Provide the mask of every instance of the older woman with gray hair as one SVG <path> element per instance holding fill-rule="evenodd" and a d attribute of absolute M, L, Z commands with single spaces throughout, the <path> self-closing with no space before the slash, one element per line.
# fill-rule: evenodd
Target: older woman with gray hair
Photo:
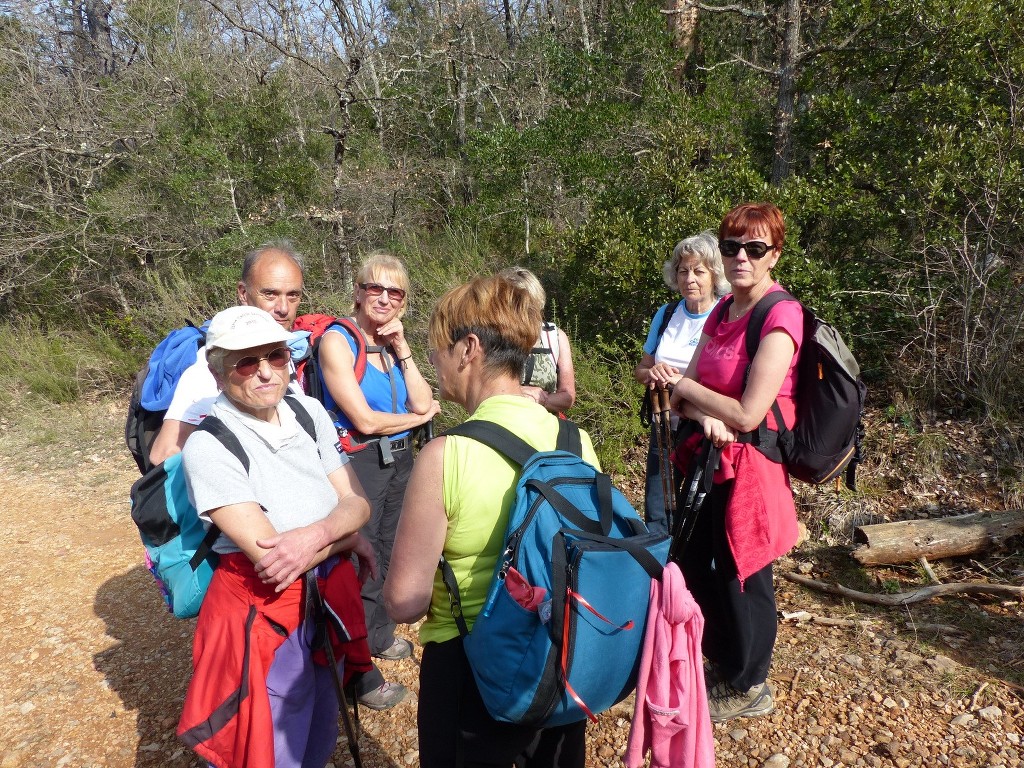
<path fill-rule="evenodd" d="M 684 375 L 699 341 L 705 320 L 728 288 L 717 238 L 711 229 L 677 242 L 670 258 L 662 264 L 665 284 L 680 293 L 681 298 L 661 306 L 654 315 L 643 350 L 644 354 L 634 373 L 636 380 L 647 387 L 652 396 L 659 390 L 671 390 Z M 645 500 L 645 518 L 651 532 L 669 533 L 665 510 L 665 498 L 661 474 L 656 427 L 652 425 L 646 469 Z"/>

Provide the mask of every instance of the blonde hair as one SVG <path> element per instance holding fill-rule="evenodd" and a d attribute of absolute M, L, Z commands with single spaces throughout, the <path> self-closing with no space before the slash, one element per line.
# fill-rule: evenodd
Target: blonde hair
<path fill-rule="evenodd" d="M 520 266 L 512 266 L 498 274 L 508 280 L 514 285 L 525 290 L 536 303 L 539 311 L 542 315 L 546 304 L 546 293 L 539 279 L 529 270 Z"/>
<path fill-rule="evenodd" d="M 375 251 L 370 253 L 362 263 L 354 279 L 353 298 L 351 312 L 356 315 L 360 307 L 360 303 L 356 298 L 359 284 L 372 282 L 391 281 L 397 287 L 405 291 L 405 296 L 398 314 L 399 319 L 404 316 L 411 302 L 411 285 L 408 273 L 402 261 L 392 254 L 382 251 Z"/>
<path fill-rule="evenodd" d="M 429 325 L 429 344 L 432 349 L 448 349 L 470 333 L 475 334 L 480 340 L 484 355 L 485 370 L 493 375 L 507 374 L 519 379 L 524 364 L 534 345 L 542 319 L 534 298 L 525 290 L 500 273 L 496 276 L 478 277 L 449 291 L 441 297 L 432 313 Z"/>

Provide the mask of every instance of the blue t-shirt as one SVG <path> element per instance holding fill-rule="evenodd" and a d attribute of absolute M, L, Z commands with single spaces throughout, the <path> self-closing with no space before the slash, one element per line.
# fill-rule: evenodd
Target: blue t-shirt
<path fill-rule="evenodd" d="M 404 414 L 409 412 L 407 406 L 408 392 L 402 369 L 390 355 L 390 351 L 386 350 L 382 353 L 388 355 L 392 364 L 391 372 L 395 385 L 395 399 L 393 408 L 391 381 L 388 375 L 367 362 L 363 379 L 360 383 L 360 387 L 369 407 L 373 410 L 379 412 Z M 335 426 L 340 429 L 353 430 L 353 424 L 337 404 L 329 392 L 321 373 L 321 381 L 323 388 L 324 405 L 335 420 Z M 326 332 L 340 333 L 347 341 L 352 351 L 353 357 L 357 355 L 358 343 L 346 330 L 337 325 L 333 325 Z M 395 440 L 410 434 L 408 430 L 388 436 Z"/>

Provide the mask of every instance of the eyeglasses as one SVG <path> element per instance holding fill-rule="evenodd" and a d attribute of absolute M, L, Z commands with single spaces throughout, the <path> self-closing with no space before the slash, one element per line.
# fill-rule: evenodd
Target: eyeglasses
<path fill-rule="evenodd" d="M 762 241 L 754 240 L 744 242 L 728 239 L 719 241 L 719 247 L 722 255 L 730 258 L 736 257 L 741 249 L 745 251 L 749 259 L 759 259 L 765 256 L 769 252 L 777 248 L 777 245 L 768 245 Z"/>
<path fill-rule="evenodd" d="M 263 360 L 266 360 L 272 368 L 279 369 L 285 368 L 291 362 L 291 350 L 287 347 L 279 347 L 262 356 L 247 356 L 237 361 L 233 366 L 236 373 L 243 377 L 248 377 L 254 375 L 259 368 Z"/>
<path fill-rule="evenodd" d="M 369 297 L 373 298 L 377 297 L 386 292 L 390 300 L 396 300 L 400 302 L 405 298 L 406 294 L 405 290 L 395 287 L 389 287 L 376 283 L 358 283 L 359 287 L 365 291 Z"/>

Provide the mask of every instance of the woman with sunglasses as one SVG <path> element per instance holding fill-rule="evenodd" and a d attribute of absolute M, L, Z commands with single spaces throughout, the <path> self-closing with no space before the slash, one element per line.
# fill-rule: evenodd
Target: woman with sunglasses
<path fill-rule="evenodd" d="M 373 253 L 363 262 L 355 278 L 352 318 L 362 334 L 366 349 L 366 368 L 360 379 L 354 370 L 360 342 L 340 326 L 331 327 L 320 340 L 319 355 L 325 405 L 333 417 L 353 467 L 371 506 L 371 519 L 362 531 L 374 546 L 381 575 L 364 583 L 363 598 L 371 653 L 378 659 L 398 660 L 412 655 L 412 643 L 394 635 L 396 624 L 388 617 L 381 598 L 382 581 L 387 574 L 398 520 L 412 466 L 411 430 L 429 421 L 441 408 L 416 364 L 401 321 L 409 305 L 410 281 L 402 261 L 388 253 Z M 408 694 L 404 685 L 386 681 L 377 667 L 356 682 L 356 692 L 360 703 L 372 709 L 386 709 L 400 702 Z"/>
<path fill-rule="evenodd" d="M 685 548 L 677 547 L 677 556 L 688 586 L 705 616 L 703 644 L 711 718 L 716 722 L 768 714 L 775 708 L 767 680 L 777 631 L 772 562 L 793 547 L 797 539 L 796 512 L 785 466 L 766 457 L 750 440 L 765 418 L 769 429 L 776 427 L 770 408 L 776 400 L 789 426 L 794 418 L 795 366 L 803 335 L 803 314 L 799 303 L 779 302 L 767 314 L 753 361 L 747 358 L 745 334 L 752 309 L 765 294 L 782 289 L 770 273 L 781 257 L 785 233 L 782 212 L 771 203 L 747 203 L 728 211 L 719 228 L 719 245 L 732 291 L 709 316 L 687 374 L 675 385 L 671 398 L 673 410 L 696 422 L 700 430 L 678 447 L 674 460 L 683 473 L 700 440 L 706 437 L 722 454 L 707 501 L 685 528 Z"/>
<path fill-rule="evenodd" d="M 178 729 L 179 737 L 210 763 L 220 765 L 324 766 L 336 750 L 339 706 L 332 669 L 313 661 L 322 627 L 305 605 L 322 584 L 323 598 L 353 630 L 363 624 L 358 582 L 349 555 L 358 555 L 362 577 L 375 572 L 373 550 L 358 532 L 370 514 L 352 468 L 336 448 L 337 436 L 329 415 L 317 400 L 296 394 L 284 401 L 289 379 L 289 334 L 270 314 L 256 307 L 238 306 L 219 312 L 210 323 L 206 344 L 207 363 L 221 391 L 204 423 L 187 440 L 181 453 L 189 496 L 206 526 L 220 529 L 213 546 L 220 558 L 197 619 L 193 653 L 194 670 Z M 370 655 L 364 640 L 345 647 L 344 674 L 369 668 Z"/>

